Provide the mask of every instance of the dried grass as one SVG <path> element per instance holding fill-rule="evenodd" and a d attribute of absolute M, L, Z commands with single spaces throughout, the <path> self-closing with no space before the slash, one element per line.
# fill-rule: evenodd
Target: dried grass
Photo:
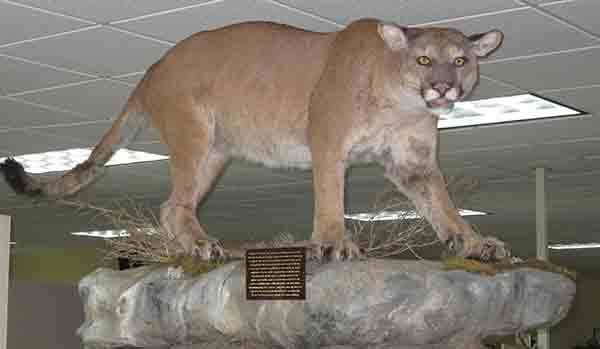
<path fill-rule="evenodd" d="M 112 226 L 125 230 L 128 236 L 117 238 L 105 239 L 106 245 L 104 251 L 106 260 L 116 260 L 120 258 L 125 258 L 135 263 L 148 264 L 168 264 L 180 259 L 183 254 L 181 247 L 173 235 L 160 227 L 159 221 L 152 210 L 129 199 L 126 204 L 120 204 L 115 208 L 108 208 L 78 201 L 60 200 L 61 204 L 73 207 L 81 211 L 90 211 L 95 213 L 94 220 L 98 219 L 107 220 Z"/>
<path fill-rule="evenodd" d="M 202 270 L 211 269 L 219 264 L 200 262 L 184 254 L 181 247 L 173 235 L 160 227 L 159 221 L 152 210 L 131 200 L 114 208 L 108 208 L 78 201 L 60 200 L 61 204 L 73 207 L 80 211 L 90 211 L 95 213 L 94 219 L 108 220 L 112 226 L 125 230 L 129 235 L 125 237 L 106 239 L 105 259 L 109 261 L 124 258 L 139 264 L 170 264 L 181 265 L 187 270 L 200 268 Z M 351 221 L 350 237 L 364 252 L 366 256 L 380 258 L 396 256 L 409 252 L 419 258 L 418 250 L 440 242 L 428 223 L 422 218 L 417 219 L 404 219 L 382 222 L 374 221 Z M 384 191 L 376 198 L 372 212 L 399 211 L 409 212 L 414 210 L 413 205 L 395 189 L 389 189 Z M 463 205 L 467 197 L 475 191 L 477 183 L 471 179 L 460 178 L 449 181 L 448 188 L 457 206 Z M 279 235 L 270 241 L 248 242 L 244 248 L 253 248 L 312 245 L 310 241 L 295 241 L 293 234 L 285 233 Z M 232 254 L 238 258 L 243 254 L 238 251 Z"/>
<path fill-rule="evenodd" d="M 414 206 L 409 200 L 394 188 L 391 187 L 378 195 L 372 209 L 375 214 L 374 218 L 386 212 L 404 212 L 404 216 L 397 220 L 387 221 L 378 221 L 374 219 L 370 221 L 351 221 L 352 225 L 351 232 L 353 241 L 364 251 L 367 257 L 376 257 L 380 258 L 400 256 L 409 253 L 420 259 L 419 250 L 439 243 L 437 236 L 427 221 L 423 218 L 412 219 L 406 216 L 414 214 Z M 458 177 L 448 180 L 448 190 L 457 207 L 461 207 L 476 190 L 478 186 L 478 181 L 464 177 Z"/>

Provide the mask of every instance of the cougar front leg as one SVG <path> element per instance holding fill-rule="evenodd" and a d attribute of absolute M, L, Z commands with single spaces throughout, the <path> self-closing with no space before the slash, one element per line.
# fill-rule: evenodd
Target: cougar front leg
<path fill-rule="evenodd" d="M 437 165 L 425 166 L 418 172 L 413 169 L 394 167 L 387 169 L 386 175 L 414 204 L 418 213 L 424 217 L 432 226 L 441 241 L 445 243 L 449 249 L 461 257 L 478 259 L 484 261 L 498 260 L 508 257 L 510 253 L 504 243 L 494 238 L 482 238 L 473 229 L 460 215 L 449 196 L 443 176 Z"/>
<path fill-rule="evenodd" d="M 314 219 L 312 239 L 316 245 L 317 257 L 320 259 L 331 253 L 331 258 L 337 260 L 355 259 L 361 257 L 360 250 L 346 235 L 344 216 L 344 184 L 345 168 L 343 156 L 336 157 L 330 154 L 313 154 L 313 179 L 315 203 L 314 208 Z"/>

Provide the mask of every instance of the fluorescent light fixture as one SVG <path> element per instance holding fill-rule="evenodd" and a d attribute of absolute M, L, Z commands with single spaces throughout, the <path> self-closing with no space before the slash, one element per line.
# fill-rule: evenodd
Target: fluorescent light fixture
<path fill-rule="evenodd" d="M 421 218 L 413 209 L 408 211 L 384 211 L 373 213 L 365 213 L 345 214 L 345 218 L 348 219 L 362 221 L 371 221 L 369 222 L 378 221 L 403 220 L 407 220 Z M 480 211 L 471 210 L 465 209 L 460 209 L 458 213 L 462 216 L 466 216 L 487 215 L 488 213 Z"/>
<path fill-rule="evenodd" d="M 454 109 L 449 113 L 441 115 L 438 124 L 438 128 L 442 129 L 500 123 L 512 122 L 537 119 L 581 115 L 585 114 L 580 111 L 557 103 L 532 94 L 518 95 L 485 99 L 455 103 Z"/>
<path fill-rule="evenodd" d="M 127 230 L 95 230 L 97 231 L 79 232 L 74 232 L 70 234 L 78 236 L 84 236 L 100 238 L 107 238 L 128 237 L 129 235 L 130 234 L 125 231 Z"/>
<path fill-rule="evenodd" d="M 585 249 L 600 248 L 600 243 L 573 243 L 571 244 L 552 244 L 548 246 L 549 249 L 560 250 L 581 249 Z"/>
<path fill-rule="evenodd" d="M 86 160 L 90 155 L 92 150 L 88 148 L 75 148 L 59 151 L 54 151 L 16 156 L 14 158 L 24 166 L 26 172 L 36 174 L 51 172 L 67 171 Z M 168 156 L 126 149 L 119 149 L 113 156 L 106 165 L 107 166 L 162 160 L 168 159 Z M 0 158 L 1 162 L 7 158 Z"/>
<path fill-rule="evenodd" d="M 127 230 L 121 229 L 116 229 L 112 230 L 99 230 L 83 232 L 72 232 L 71 235 L 80 236 L 84 236 L 100 238 L 112 238 L 125 237 L 129 237 L 130 235 Z M 153 235 L 155 232 L 154 228 L 140 228 L 140 232 L 144 232 L 148 235 Z"/>

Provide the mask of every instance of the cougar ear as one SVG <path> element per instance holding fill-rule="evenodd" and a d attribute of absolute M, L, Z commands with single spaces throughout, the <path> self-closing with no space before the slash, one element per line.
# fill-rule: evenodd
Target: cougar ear
<path fill-rule="evenodd" d="M 378 25 L 378 32 L 381 37 L 389 48 L 393 50 L 399 50 L 408 47 L 408 39 L 406 33 L 404 29 L 392 23 L 380 22 Z"/>
<path fill-rule="evenodd" d="M 498 49 L 502 42 L 504 36 L 502 32 L 498 30 L 492 30 L 485 33 L 476 34 L 469 37 L 469 39 L 472 43 L 473 51 L 478 57 L 485 57 L 487 56 L 497 49 Z"/>

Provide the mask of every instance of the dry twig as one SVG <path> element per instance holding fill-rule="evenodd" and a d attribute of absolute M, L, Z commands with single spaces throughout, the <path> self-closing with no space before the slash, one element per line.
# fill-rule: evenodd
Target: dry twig
<path fill-rule="evenodd" d="M 125 231 L 126 235 L 120 238 L 106 239 L 107 245 L 105 258 L 111 260 L 126 258 L 133 262 L 144 264 L 190 264 L 173 234 L 161 228 L 158 220 L 151 209 L 142 206 L 130 200 L 126 206 L 122 204 L 113 209 L 77 201 L 60 200 L 60 203 L 82 210 L 95 212 L 94 218 L 106 219 L 114 226 Z M 372 208 L 376 213 L 371 220 L 363 221 L 352 220 L 351 238 L 364 250 L 366 256 L 382 258 L 400 255 L 409 252 L 420 258 L 416 250 L 439 243 L 438 239 L 427 222 L 422 218 L 415 218 L 414 207 L 410 201 L 394 189 L 381 192 Z M 466 197 L 475 190 L 476 184 L 473 180 L 459 179 L 450 181 L 449 189 L 457 205 L 462 205 Z M 271 241 L 249 243 L 248 246 L 257 247 L 274 247 L 296 245 L 304 243 L 295 240 L 291 234 L 286 233 L 278 236 Z M 399 219 L 388 221 L 377 221 L 378 216 L 391 211 L 399 213 Z"/>
<path fill-rule="evenodd" d="M 413 204 L 393 187 L 382 192 L 376 199 L 372 211 L 376 213 L 368 220 L 352 220 L 352 238 L 365 252 L 368 257 L 377 257 L 381 258 L 401 255 L 408 252 L 412 254 L 417 258 L 421 258 L 417 252 L 419 249 L 437 244 L 439 240 L 427 221 L 423 217 L 417 217 Z M 461 206 L 465 203 L 467 198 L 476 190 L 478 183 L 474 180 L 462 177 L 458 177 L 449 180 L 448 189 L 456 205 Z M 387 221 L 379 219 L 390 213 L 395 213 L 397 219 Z"/>

